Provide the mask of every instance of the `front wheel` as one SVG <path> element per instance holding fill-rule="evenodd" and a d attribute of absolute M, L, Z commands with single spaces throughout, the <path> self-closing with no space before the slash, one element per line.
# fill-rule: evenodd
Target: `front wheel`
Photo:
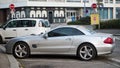
<path fill-rule="evenodd" d="M 25 58 L 29 56 L 30 55 L 30 51 L 29 47 L 26 43 L 20 42 L 21 43 L 16 43 L 13 49 L 13 53 L 14 57 L 22 59 L 23 58 Z"/>
<path fill-rule="evenodd" d="M 89 44 L 82 44 L 84 45 L 80 45 L 77 52 L 78 57 L 82 60 L 83 60 L 87 61 L 92 59 L 96 57 L 97 53 L 95 47 L 94 49 L 93 45 Z"/>

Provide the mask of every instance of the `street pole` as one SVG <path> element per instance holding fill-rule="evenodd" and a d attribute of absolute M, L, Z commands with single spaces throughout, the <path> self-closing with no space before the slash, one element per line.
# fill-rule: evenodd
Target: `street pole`
<path fill-rule="evenodd" d="M 86 17 L 86 0 L 83 0 L 84 4 L 84 9 L 83 14 L 84 12 L 84 17 Z"/>

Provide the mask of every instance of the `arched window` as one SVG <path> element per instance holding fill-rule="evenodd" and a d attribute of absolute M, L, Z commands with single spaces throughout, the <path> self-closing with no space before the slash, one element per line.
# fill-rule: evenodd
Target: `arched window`
<path fill-rule="evenodd" d="M 41 17 L 41 15 L 42 15 L 40 10 L 37 10 L 36 13 L 36 17 Z"/>
<path fill-rule="evenodd" d="M 12 13 L 11 18 L 15 18 L 15 13 Z"/>
<path fill-rule="evenodd" d="M 16 11 L 16 18 L 20 18 L 21 16 L 20 15 L 20 11 Z"/>
<path fill-rule="evenodd" d="M 30 11 L 30 15 L 31 19 L 33 17 L 35 17 L 35 11 L 33 10 Z"/>
<path fill-rule="evenodd" d="M 60 12 L 60 17 L 64 17 L 64 11 L 62 9 Z"/>
<path fill-rule="evenodd" d="M 26 16 L 25 15 L 25 11 L 21 11 L 21 18 L 25 18 Z"/>
<path fill-rule="evenodd" d="M 59 17 L 59 11 L 57 10 L 55 10 L 54 15 L 54 17 Z"/>
<path fill-rule="evenodd" d="M 47 17 L 47 13 L 44 9 L 42 12 L 42 17 Z"/>

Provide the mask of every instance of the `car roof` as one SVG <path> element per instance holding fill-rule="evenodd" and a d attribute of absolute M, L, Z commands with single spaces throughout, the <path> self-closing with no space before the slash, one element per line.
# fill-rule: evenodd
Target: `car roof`
<path fill-rule="evenodd" d="M 57 28 L 64 27 L 69 27 L 78 28 L 85 29 L 87 28 L 81 25 L 60 25 L 62 26 L 58 26 Z"/>
<path fill-rule="evenodd" d="M 44 20 L 44 19 L 32 18 L 19 18 L 15 19 L 11 19 L 14 20 Z"/>

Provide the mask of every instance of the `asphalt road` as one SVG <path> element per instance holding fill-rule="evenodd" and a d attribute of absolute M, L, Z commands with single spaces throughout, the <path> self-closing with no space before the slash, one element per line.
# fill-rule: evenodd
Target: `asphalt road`
<path fill-rule="evenodd" d="M 22 59 L 20 60 L 19 58 L 19 62 L 22 63 L 23 68 L 120 68 L 119 66 L 107 60 L 107 57 L 101 56 L 93 60 L 89 61 L 82 61 L 73 56 L 64 56 L 64 57 L 53 55 L 55 56 L 43 55 L 36 55 L 32 56 L 30 58 L 26 59 Z"/>
<path fill-rule="evenodd" d="M 108 55 L 104 56 L 100 56 L 94 59 L 95 60 L 87 61 L 82 61 L 78 59 L 78 58 L 74 56 L 58 55 L 33 55 L 26 59 L 18 59 L 18 60 L 21 64 L 23 68 L 120 68 L 120 65 L 111 61 L 108 60 L 108 58 L 116 58 L 120 56 L 120 37 L 115 36 L 117 37 L 117 39 L 115 49 L 113 54 Z"/>

